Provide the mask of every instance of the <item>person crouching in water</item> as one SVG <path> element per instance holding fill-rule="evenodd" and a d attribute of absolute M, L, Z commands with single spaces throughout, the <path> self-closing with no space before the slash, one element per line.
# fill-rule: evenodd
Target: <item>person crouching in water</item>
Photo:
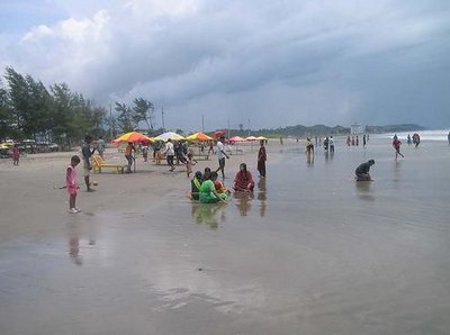
<path fill-rule="evenodd" d="M 373 181 L 370 175 L 369 170 L 370 172 L 370 167 L 375 164 L 375 161 L 372 159 L 367 162 L 360 164 L 355 171 L 356 179 L 356 181 Z"/>
<path fill-rule="evenodd" d="M 240 166 L 240 170 L 236 175 L 234 180 L 234 184 L 233 188 L 235 191 L 252 192 L 254 188 L 254 183 L 251 172 L 247 170 L 247 166 L 245 163 L 241 163 Z"/>
<path fill-rule="evenodd" d="M 216 189 L 214 183 L 217 179 L 217 172 L 212 172 L 209 174 L 205 174 L 203 177 L 203 181 L 200 187 L 199 199 L 201 203 L 216 203 L 220 201 L 226 203 L 227 194 L 219 194 Z"/>
<path fill-rule="evenodd" d="M 199 200 L 199 196 L 201 184 L 202 182 L 202 173 L 199 171 L 197 171 L 194 176 L 194 177 L 191 181 L 191 199 L 194 200 Z"/>

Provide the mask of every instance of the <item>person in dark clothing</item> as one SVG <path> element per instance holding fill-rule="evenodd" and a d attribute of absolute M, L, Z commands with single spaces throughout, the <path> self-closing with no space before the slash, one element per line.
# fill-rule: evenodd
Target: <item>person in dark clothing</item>
<path fill-rule="evenodd" d="M 370 175 L 369 170 L 370 172 L 370 167 L 375 164 L 375 161 L 372 159 L 367 162 L 360 164 L 355 171 L 356 179 L 356 181 L 373 181 Z"/>
<path fill-rule="evenodd" d="M 199 171 L 198 170 L 195 174 L 194 178 L 191 181 L 191 199 L 195 200 L 199 200 L 199 192 L 202 181 L 202 173 Z"/>
<path fill-rule="evenodd" d="M 93 154 L 94 154 L 95 150 L 95 148 L 94 147 L 91 151 L 92 136 L 87 135 L 83 144 L 82 149 L 83 166 L 84 178 L 85 184 L 88 192 L 91 192 L 95 190 L 91 188 L 90 183 L 90 172 L 92 168 L 90 159 Z"/>
<path fill-rule="evenodd" d="M 264 146 L 264 140 L 261 140 L 260 143 L 260 148 L 258 153 L 257 166 L 260 176 L 264 178 L 266 175 L 266 163 L 267 157 L 266 150 Z"/>

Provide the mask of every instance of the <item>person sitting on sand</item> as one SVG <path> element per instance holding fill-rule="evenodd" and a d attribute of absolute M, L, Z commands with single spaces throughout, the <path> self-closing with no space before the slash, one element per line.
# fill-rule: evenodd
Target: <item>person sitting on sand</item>
<path fill-rule="evenodd" d="M 214 183 L 217 179 L 217 172 L 212 172 L 208 175 L 203 175 L 203 181 L 200 187 L 199 199 L 201 203 L 216 203 L 220 201 L 226 202 L 227 194 L 219 194 L 216 190 Z"/>
<path fill-rule="evenodd" d="M 199 200 L 199 194 L 202 181 L 202 173 L 199 171 L 197 171 L 194 176 L 194 177 L 191 181 L 191 199 L 195 200 Z"/>
<path fill-rule="evenodd" d="M 375 161 L 372 159 L 368 161 L 368 162 L 360 164 L 355 171 L 356 179 L 356 181 L 373 181 L 370 175 L 369 170 L 370 172 L 370 167 L 375 164 Z"/>
<path fill-rule="evenodd" d="M 252 192 L 254 188 L 254 183 L 251 172 L 247 170 L 247 166 L 245 163 L 241 163 L 240 166 L 240 170 L 236 175 L 234 180 L 234 184 L 233 188 L 235 191 Z"/>
<path fill-rule="evenodd" d="M 225 194 L 226 196 L 225 200 L 228 200 L 228 198 L 231 193 L 225 186 L 222 181 L 216 180 L 214 183 L 216 190 L 220 195 Z"/>

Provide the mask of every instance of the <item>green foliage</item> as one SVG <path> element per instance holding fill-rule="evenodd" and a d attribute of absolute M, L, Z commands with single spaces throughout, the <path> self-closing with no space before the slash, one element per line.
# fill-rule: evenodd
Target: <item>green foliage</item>
<path fill-rule="evenodd" d="M 137 127 L 137 123 L 135 120 L 134 114 L 133 110 L 123 103 L 115 102 L 115 111 L 119 113 L 119 114 L 117 118 L 118 124 L 124 133 L 132 131 Z"/>
<path fill-rule="evenodd" d="M 41 141 L 50 141 L 69 146 L 76 143 L 88 133 L 97 136 L 102 136 L 105 132 L 104 128 L 107 113 L 105 108 L 93 106 L 92 102 L 84 98 L 81 94 L 71 91 L 66 84 L 54 84 L 47 90 L 43 83 L 34 79 L 29 75 L 24 76 L 17 72 L 12 67 L 7 67 L 4 76 L 7 84 L 7 88 L 0 88 L 0 139 L 11 138 L 16 140 L 30 138 Z"/>
<path fill-rule="evenodd" d="M 147 124 L 147 129 L 153 129 L 153 123 L 152 123 L 154 107 L 153 103 L 141 97 L 139 98 L 134 99 L 134 105 L 133 109 L 134 113 L 133 117 L 135 122 L 139 125 L 139 122 L 143 121 Z"/>

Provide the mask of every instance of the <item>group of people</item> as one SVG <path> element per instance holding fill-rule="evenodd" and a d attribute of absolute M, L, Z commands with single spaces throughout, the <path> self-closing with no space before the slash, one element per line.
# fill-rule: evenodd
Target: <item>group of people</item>
<path fill-rule="evenodd" d="M 347 146 L 359 146 L 359 135 L 351 135 L 353 136 L 348 135 L 347 138 L 346 142 Z M 363 147 L 367 147 L 366 146 L 369 140 L 369 134 L 363 134 L 362 140 L 363 142 Z"/>
<path fill-rule="evenodd" d="M 218 180 L 218 175 L 217 171 L 212 171 L 209 167 L 205 168 L 203 173 L 197 171 L 191 181 L 191 190 L 190 197 L 194 200 L 198 200 L 202 203 L 209 203 L 226 202 L 230 197 L 231 192 L 225 187 L 224 183 Z M 233 190 L 236 192 L 253 192 L 255 184 L 251 172 L 247 170 L 247 165 L 241 162 L 239 170 L 236 174 L 233 184 Z"/>
<path fill-rule="evenodd" d="M 414 144 L 416 148 L 418 147 L 421 141 L 420 135 L 416 133 L 415 132 L 411 138 L 410 134 L 407 135 L 407 144 L 409 145 Z"/>

